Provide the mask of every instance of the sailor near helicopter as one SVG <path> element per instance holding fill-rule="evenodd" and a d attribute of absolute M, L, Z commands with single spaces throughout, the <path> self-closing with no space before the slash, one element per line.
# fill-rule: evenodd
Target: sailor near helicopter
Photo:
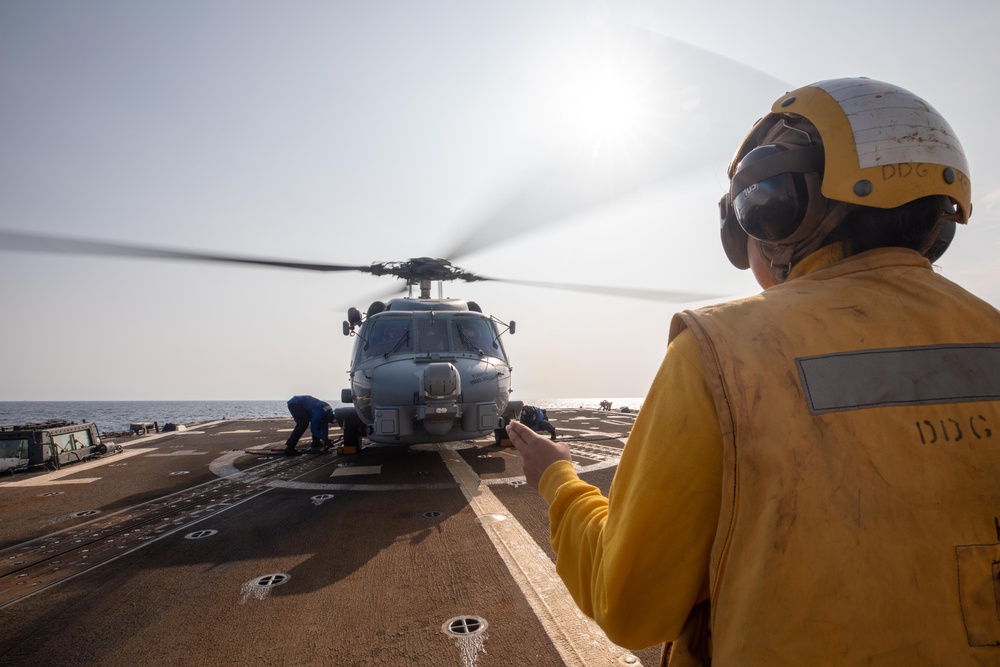
<path fill-rule="evenodd" d="M 495 430 L 495 444 L 499 446 L 512 446 L 506 430 L 507 425 L 516 419 L 536 432 L 544 430 L 550 434 L 550 439 L 554 441 L 558 438 L 555 428 L 548 420 L 547 412 L 542 408 L 531 405 L 523 405 L 519 413 L 509 407 L 501 417 L 501 426 Z"/>
<path fill-rule="evenodd" d="M 295 447 L 307 429 L 311 430 L 312 438 L 312 447 L 315 451 L 328 449 L 331 444 L 329 437 L 329 424 L 335 421 L 333 409 L 329 404 L 309 395 L 297 395 L 288 400 L 287 407 L 296 424 L 285 444 L 284 454 L 291 456 L 302 454 Z"/>
<path fill-rule="evenodd" d="M 315 452 L 326 451 L 332 444 L 329 438 L 329 424 L 338 423 L 335 411 L 328 403 L 309 395 L 298 395 L 291 398 L 287 403 L 290 414 L 295 421 L 295 426 L 285 445 L 284 455 L 293 456 L 303 453 L 296 449 L 296 445 L 307 429 L 311 430 L 312 440 L 311 449 Z M 357 443 L 359 439 L 354 432 L 351 425 L 340 423 L 345 432 L 345 443 L 337 449 L 337 454 L 352 455 L 357 453 L 360 447 Z"/>

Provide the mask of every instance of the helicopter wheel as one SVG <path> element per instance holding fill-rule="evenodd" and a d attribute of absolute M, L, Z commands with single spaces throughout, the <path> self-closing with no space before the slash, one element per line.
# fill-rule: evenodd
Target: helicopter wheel
<path fill-rule="evenodd" d="M 349 421 L 344 424 L 343 431 L 343 446 L 360 448 L 361 444 L 361 432 L 357 424 Z"/>

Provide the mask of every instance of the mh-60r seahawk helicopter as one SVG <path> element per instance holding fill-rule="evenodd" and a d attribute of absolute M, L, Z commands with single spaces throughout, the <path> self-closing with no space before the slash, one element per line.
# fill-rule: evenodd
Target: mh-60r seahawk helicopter
<path fill-rule="evenodd" d="M 501 340 L 502 333 L 515 331 L 515 322 L 506 323 L 485 314 L 476 302 L 441 297 L 441 283 L 447 280 L 483 280 L 479 276 L 457 269 L 444 259 L 418 258 L 406 262 L 381 265 L 384 271 L 405 279 L 411 295 L 370 304 L 364 317 L 357 308 L 351 308 L 343 327 L 344 334 L 356 336 L 350 369 L 350 387 L 342 392 L 341 402 L 354 405 L 336 409 L 337 420 L 344 425 L 345 445 L 360 445 L 361 429 L 373 443 L 405 445 L 476 438 L 496 430 L 505 411 L 520 412 L 520 402 L 509 403 L 512 369 Z M 438 282 L 439 298 L 431 298 L 432 283 Z M 419 286 L 419 297 L 412 298 L 412 287 Z"/>

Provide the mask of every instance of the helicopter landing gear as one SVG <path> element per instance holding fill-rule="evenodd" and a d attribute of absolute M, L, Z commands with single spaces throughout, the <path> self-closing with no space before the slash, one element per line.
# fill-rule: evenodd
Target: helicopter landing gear
<path fill-rule="evenodd" d="M 344 433 L 343 438 L 343 445 L 337 449 L 338 454 L 350 455 L 355 454 L 361 449 L 361 430 L 358 424 L 353 421 L 346 421 L 343 428 Z"/>
<path fill-rule="evenodd" d="M 337 453 L 344 455 L 356 454 L 361 448 L 361 443 L 364 426 L 353 407 L 345 407 L 335 409 L 335 414 L 337 422 L 343 430 L 343 434 L 341 446 L 336 449 Z"/>

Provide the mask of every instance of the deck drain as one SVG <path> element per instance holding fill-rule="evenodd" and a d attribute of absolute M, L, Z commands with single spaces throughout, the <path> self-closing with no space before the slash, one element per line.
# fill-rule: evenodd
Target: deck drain
<path fill-rule="evenodd" d="M 126 462 L 122 462 L 118 463 L 110 464 L 109 467 L 124 467 L 128 465 L 128 463 Z"/>
<path fill-rule="evenodd" d="M 73 516 L 78 517 L 82 517 L 95 515 L 100 513 L 102 510 L 87 510 L 74 513 Z"/>
<path fill-rule="evenodd" d="M 286 583 L 291 579 L 291 575 L 286 573 L 275 573 L 262 576 L 245 583 L 242 587 L 241 592 L 243 596 L 241 602 L 242 605 L 251 597 L 261 601 L 266 598 L 272 588 Z"/>
<path fill-rule="evenodd" d="M 484 632 L 488 629 L 488 624 L 486 620 L 480 617 L 474 616 L 459 616 L 448 620 L 442 626 L 442 631 L 449 636 L 457 637 L 461 637 L 479 634 Z"/>
<path fill-rule="evenodd" d="M 214 535 L 218 533 L 218 531 L 214 529 L 206 529 L 204 530 L 199 530 L 185 535 L 185 539 L 190 539 L 190 540 L 206 538 Z"/>
<path fill-rule="evenodd" d="M 41 497 L 48 497 L 53 496 L 62 495 L 65 493 L 61 491 L 54 491 L 52 492 L 48 492 L 40 494 L 38 495 Z"/>
<path fill-rule="evenodd" d="M 171 471 L 170 476 L 176 476 L 189 474 L 189 471 L 185 470 L 181 470 L 179 471 L 172 472 Z"/>
<path fill-rule="evenodd" d="M 512 486 L 517 487 L 518 487 L 526 485 L 526 480 L 520 479 L 516 480 L 513 480 L 508 483 Z"/>
<path fill-rule="evenodd" d="M 488 637 L 486 633 L 488 625 L 486 620 L 477 616 L 459 616 L 448 620 L 442 626 L 442 632 L 456 641 L 456 645 L 459 650 L 463 667 L 474 667 L 478 659 L 480 653 L 485 653 L 485 642 Z"/>
<path fill-rule="evenodd" d="M 642 664 L 640 660 L 637 656 L 630 654 L 625 654 L 620 656 L 618 662 L 619 664 L 628 666 L 637 667 L 642 667 Z"/>
<path fill-rule="evenodd" d="M 319 495 L 312 496 L 311 499 L 314 505 L 319 506 L 325 501 L 333 498 L 335 496 L 332 494 L 317 494 Z"/>
<path fill-rule="evenodd" d="M 420 514 L 421 518 L 430 521 L 434 520 L 442 516 L 444 514 L 440 511 L 428 511 Z"/>

